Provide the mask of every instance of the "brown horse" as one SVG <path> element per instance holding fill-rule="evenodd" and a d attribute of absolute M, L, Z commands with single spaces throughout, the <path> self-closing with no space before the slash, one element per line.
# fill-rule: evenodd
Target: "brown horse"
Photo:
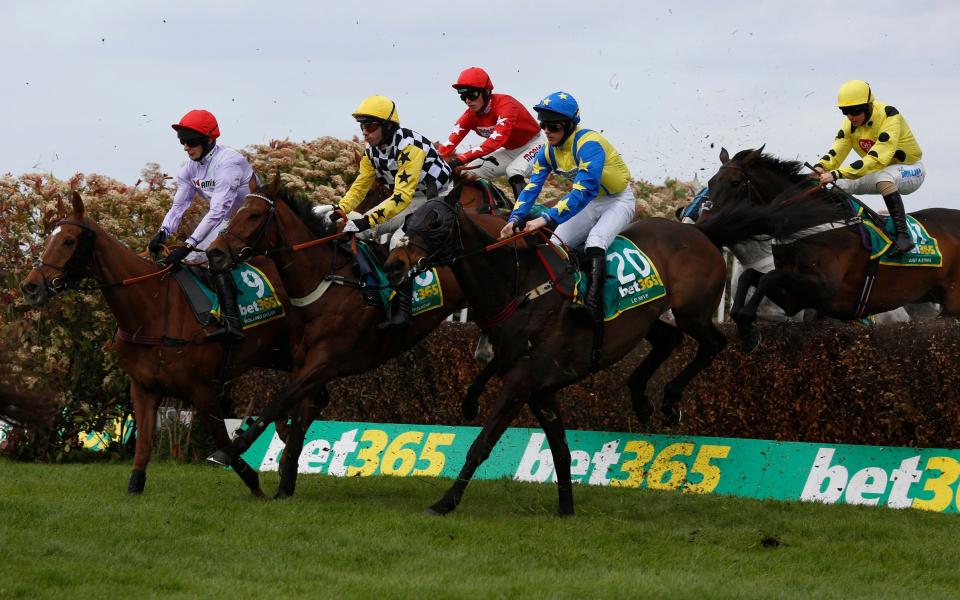
<path fill-rule="evenodd" d="M 267 426 L 302 398 L 308 397 L 334 378 L 366 372 L 407 350 L 432 331 L 451 313 L 465 307 L 465 299 L 449 269 L 438 269 L 444 305 L 414 317 L 411 325 L 401 328 L 380 328 L 386 317 L 383 307 L 366 303 L 361 295 L 354 271 L 354 258 L 349 248 L 343 248 L 336 242 L 345 239 L 325 220 L 314 215 L 308 202 L 286 196 L 275 181 L 264 194 L 250 194 L 245 200 L 227 228 L 206 251 L 212 268 L 221 269 L 258 255 L 269 255 L 276 263 L 285 286 L 304 323 L 303 335 L 293 338 L 294 369 L 291 384 L 265 408 L 259 420 L 234 439 L 232 443 L 208 457 L 215 464 L 227 464 L 246 450 Z M 293 494 L 297 466 L 302 445 L 288 442 L 281 457 L 280 468 L 286 486 L 277 493 L 279 497 Z M 464 183 L 465 194 L 472 206 L 490 208 L 491 196 L 482 184 Z M 471 394 L 478 395 L 494 367 L 488 365 L 471 387 Z"/>
<path fill-rule="evenodd" d="M 410 243 L 392 252 L 385 268 L 398 275 L 415 273 L 426 265 L 446 264 L 451 266 L 479 320 L 493 342 L 503 384 L 490 416 L 470 449 L 457 480 L 429 510 L 433 514 L 447 514 L 458 505 L 469 481 L 525 403 L 530 407 L 548 438 L 556 470 L 559 498 L 558 515 L 573 515 L 574 509 L 570 471 L 571 458 L 555 400 L 556 391 L 588 376 L 594 366 L 602 369 L 618 361 L 645 338 L 652 343 L 652 350 L 628 380 L 635 411 L 643 421 L 649 418 L 653 410 L 644 390 L 650 377 L 689 333 L 699 344 L 695 358 L 666 386 L 662 408 L 665 423 L 678 422 L 680 415 L 678 405 L 684 386 L 723 349 L 727 341 L 710 321 L 724 289 L 725 264 L 718 248 L 696 228 L 658 218 L 645 219 L 630 226 L 621 234 L 631 239 L 655 264 L 667 291 L 665 296 L 622 313 L 606 331 L 598 362 L 591 356 L 594 322 L 574 313 L 570 300 L 555 291 L 557 283 L 545 269 L 536 250 L 516 241 L 508 246 L 498 245 L 487 232 L 498 229 L 503 221 L 461 210 L 453 193 L 445 199 L 428 202 L 411 216 L 405 229 Z M 673 310 L 676 327 L 658 318 L 669 308 Z"/>
<path fill-rule="evenodd" d="M 784 238 L 772 246 L 776 269 L 766 274 L 745 271 L 731 311 L 745 350 L 752 350 L 761 340 L 754 324 L 757 308 L 764 297 L 769 297 L 790 315 L 807 308 L 815 309 L 819 315 L 849 320 L 880 313 L 917 302 L 937 302 L 942 304 L 942 315 L 960 317 L 960 211 L 940 207 L 911 213 L 938 242 L 942 257 L 942 267 L 907 267 L 878 264 L 861 242 L 860 223 L 849 208 L 849 196 L 839 190 L 817 189 L 808 175 L 800 173 L 803 164 L 781 160 L 766 154 L 760 149 L 740 151 L 731 159 L 724 148 L 720 155 L 722 166 L 709 182 L 711 209 L 703 211 L 697 226 L 710 227 L 712 237 L 722 237 L 727 245 L 754 236 L 760 232 Z M 739 209 L 736 216 L 726 215 L 723 225 L 711 222 L 736 205 Z M 747 291 L 754 284 L 757 289 L 749 301 L 744 301 Z M 821 232 L 804 231 L 809 227 L 823 224 Z M 766 221 L 766 225 L 757 228 L 758 221 Z M 767 205 L 771 210 L 754 210 Z"/>
<path fill-rule="evenodd" d="M 257 266 L 273 283 L 289 317 L 250 328 L 245 342 L 229 348 L 219 343 L 204 343 L 211 326 L 201 326 L 177 284 L 156 264 L 139 256 L 106 232 L 87 215 L 81 197 L 74 191 L 72 198 L 72 213 L 58 223 L 47 239 L 41 256 L 21 285 L 26 302 L 36 307 L 63 290 L 77 286 L 82 279 L 90 276 L 96 281 L 117 321 L 119 328 L 115 346 L 120 363 L 130 378 L 137 437 L 133 468 L 126 491 L 131 494 L 143 493 L 152 446 L 158 405 L 162 397 L 176 397 L 190 401 L 218 446 L 230 443 L 223 420 L 218 379 L 227 381 L 254 366 L 274 366 L 275 361 L 290 361 L 286 355 L 290 307 L 277 272 L 270 260 L 257 261 Z M 229 463 L 255 495 L 262 496 L 258 473 L 238 457 Z M 229 350 L 232 355 L 225 370 L 225 356 Z"/>

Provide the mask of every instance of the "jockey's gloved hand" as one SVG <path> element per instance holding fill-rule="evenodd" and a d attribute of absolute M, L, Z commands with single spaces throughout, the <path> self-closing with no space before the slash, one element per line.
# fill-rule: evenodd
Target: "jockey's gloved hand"
<path fill-rule="evenodd" d="M 463 161 L 456 157 L 452 157 L 447 161 L 449 166 L 453 169 L 464 165 Z"/>
<path fill-rule="evenodd" d="M 365 216 L 360 218 L 350 220 L 345 226 L 343 230 L 344 233 L 358 233 L 370 229 L 370 223 L 368 218 Z"/>
<path fill-rule="evenodd" d="M 338 204 L 333 206 L 333 210 L 328 213 L 327 219 L 331 224 L 335 224 L 343 218 L 342 210 Z"/>
<path fill-rule="evenodd" d="M 165 266 L 181 262 L 183 260 L 195 249 L 188 246 L 179 246 L 170 251 L 170 252 L 165 258 L 160 261 Z"/>
<path fill-rule="evenodd" d="M 151 239 L 148 244 L 148 250 L 153 254 L 158 254 L 161 252 L 163 243 L 166 239 L 167 235 L 163 229 L 160 229 Z"/>

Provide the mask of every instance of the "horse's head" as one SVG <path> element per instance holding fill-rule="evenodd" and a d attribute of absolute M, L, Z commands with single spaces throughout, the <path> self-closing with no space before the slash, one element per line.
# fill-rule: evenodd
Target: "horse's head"
<path fill-rule="evenodd" d="M 266 193 L 251 193 L 247 195 L 238 210 L 231 219 L 226 229 L 208 246 L 206 253 L 210 267 L 215 271 L 224 271 L 237 264 L 280 244 L 275 226 L 276 220 L 275 202 L 270 198 L 271 194 L 268 190 Z"/>
<path fill-rule="evenodd" d="M 86 217 L 84 204 L 78 192 L 72 192 L 72 212 L 60 219 L 47 237 L 41 255 L 34 263 L 32 270 L 21 283 L 21 290 L 27 303 L 34 306 L 43 304 L 49 297 L 75 285 L 84 278 L 92 274 L 92 261 L 96 232 L 94 224 Z M 65 211 L 61 202 L 58 201 L 59 214 L 64 215 Z"/>
<path fill-rule="evenodd" d="M 429 200 L 408 216 L 403 227 L 404 237 L 385 261 L 384 268 L 392 284 L 397 286 L 410 276 L 434 267 L 451 264 L 456 256 L 462 252 L 458 214 L 461 209 L 457 194 L 453 192 L 445 198 Z"/>
<path fill-rule="evenodd" d="M 804 165 L 795 161 L 785 161 L 763 153 L 764 147 L 739 151 L 732 159 L 725 148 L 721 150 L 720 156 L 721 166 L 717 172 L 709 181 L 710 199 L 704 207 L 700 218 L 709 218 L 709 212 L 732 204 L 746 202 L 757 204 L 768 204 L 780 193 L 792 186 L 805 182 L 808 178 L 798 172 Z"/>

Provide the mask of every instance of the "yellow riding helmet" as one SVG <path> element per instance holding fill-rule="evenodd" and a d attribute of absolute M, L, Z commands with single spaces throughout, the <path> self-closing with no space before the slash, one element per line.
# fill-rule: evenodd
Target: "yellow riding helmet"
<path fill-rule="evenodd" d="M 356 119 L 364 117 L 370 117 L 394 123 L 398 126 L 400 123 L 395 103 L 387 97 L 380 95 L 374 95 L 368 97 L 362 101 L 352 115 Z"/>
<path fill-rule="evenodd" d="M 841 108 L 845 107 L 863 105 L 873 101 L 871 89 L 867 82 L 860 80 L 850 80 L 843 84 L 839 90 L 838 95 L 838 102 L 837 106 Z"/>

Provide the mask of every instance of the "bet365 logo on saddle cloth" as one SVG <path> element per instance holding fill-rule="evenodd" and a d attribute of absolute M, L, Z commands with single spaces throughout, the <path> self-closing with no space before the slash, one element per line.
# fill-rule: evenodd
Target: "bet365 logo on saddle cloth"
<path fill-rule="evenodd" d="M 666 289 L 653 262 L 630 240 L 622 236 L 617 236 L 607 250 L 606 257 L 607 274 L 604 292 L 604 304 L 605 320 L 610 321 L 629 309 L 643 305 L 666 295 Z M 587 278 L 584 274 L 578 282 L 578 293 L 581 298 L 585 295 Z"/>
<path fill-rule="evenodd" d="M 443 292 L 440 283 L 439 276 L 436 269 L 431 269 L 416 276 L 414 280 L 411 308 L 412 315 L 415 316 L 443 306 Z"/>
<path fill-rule="evenodd" d="M 273 286 L 264 273 L 255 267 L 248 264 L 242 264 L 231 271 L 234 282 L 238 292 L 237 299 L 243 330 L 286 316 L 283 307 L 277 296 Z M 220 319 L 220 306 L 219 299 L 207 287 L 200 285 L 211 302 L 211 314 Z"/>

